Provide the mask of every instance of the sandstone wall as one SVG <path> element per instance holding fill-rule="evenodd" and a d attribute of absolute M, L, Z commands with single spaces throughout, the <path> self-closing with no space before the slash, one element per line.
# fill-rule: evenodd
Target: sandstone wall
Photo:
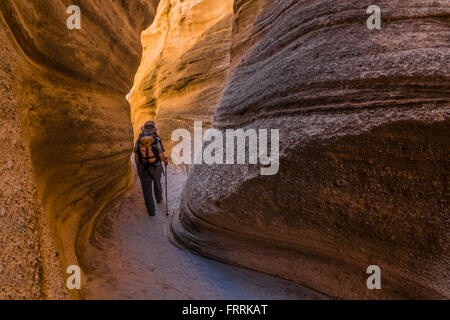
<path fill-rule="evenodd" d="M 83 250 L 99 212 L 129 185 L 131 179 L 129 159 L 132 145 L 132 128 L 129 116 L 129 106 L 125 97 L 130 88 L 141 57 L 140 33 L 152 22 L 158 0 L 115 1 L 99 0 L 94 1 L 82 0 L 77 2 L 81 9 L 82 30 L 69 30 L 66 26 L 66 8 L 74 2 L 65 0 L 5 0 L 0 2 L 0 31 L 1 59 L 0 63 L 1 141 L 2 156 L 0 166 L 1 183 L 0 234 L 1 261 L 0 268 L 0 298 L 63 298 L 69 296 L 64 287 L 64 272 L 67 265 L 81 264 L 76 255 L 76 250 Z M 78 293 L 70 297 L 80 297 Z"/>
<path fill-rule="evenodd" d="M 214 112 L 217 128 L 280 128 L 281 137 L 281 168 L 278 176 L 259 176 L 259 166 L 194 166 L 183 197 L 179 219 L 175 219 L 171 229 L 176 240 L 202 255 L 288 278 L 336 297 L 357 298 L 450 298 L 448 184 L 449 152 L 449 4 L 446 0 L 378 1 L 383 16 L 382 30 L 370 31 L 365 27 L 366 9 L 372 1 L 290 0 L 180 1 L 162 0 L 154 24 L 143 34 L 144 54 L 130 99 L 134 135 L 145 120 L 156 117 L 166 142 L 174 128 L 189 128 L 196 119 L 211 125 Z M 66 26 L 68 0 L 4 0 L 0 2 L 0 147 L 2 152 L 0 172 L 0 298 L 72 298 L 64 288 L 63 270 L 69 264 L 82 264 L 75 253 L 84 250 L 99 213 L 131 183 L 129 159 L 133 133 L 126 99 L 141 55 L 140 32 L 152 22 L 158 0 L 112 1 L 78 1 L 82 11 L 82 30 L 69 31 Z M 365 269 L 374 263 L 381 267 L 383 291 L 367 291 Z"/>
<path fill-rule="evenodd" d="M 224 88 L 226 82 L 230 61 L 231 30 L 232 24 L 232 0 L 219 1 L 213 0 L 192 0 L 188 1 L 174 0 L 163 0 L 160 4 L 154 23 L 142 34 L 142 42 L 144 49 L 142 61 L 135 79 L 135 83 L 130 96 L 131 112 L 135 135 L 139 133 L 142 126 L 147 120 L 156 119 L 160 134 L 163 139 L 170 154 L 171 145 L 170 140 L 173 130 L 180 128 L 191 130 L 195 119 L 203 121 L 205 127 L 211 126 L 213 117 Z"/>
<path fill-rule="evenodd" d="M 448 1 L 404 1 L 396 0 L 376 1 L 382 9 L 382 30 L 369 31 L 366 26 L 366 9 L 374 1 L 288 0 L 235 0 L 231 55 L 231 73 L 215 117 L 215 126 L 219 128 L 279 128 L 281 138 L 280 173 L 274 176 L 259 176 L 259 166 L 195 166 L 191 171 L 183 197 L 179 219 L 174 220 L 172 227 L 175 240 L 203 255 L 287 278 L 335 297 L 354 298 L 450 298 L 449 216 L 448 203 L 450 62 L 450 6 Z M 382 290 L 369 291 L 366 286 L 368 265 L 380 265 L 382 272 Z"/>

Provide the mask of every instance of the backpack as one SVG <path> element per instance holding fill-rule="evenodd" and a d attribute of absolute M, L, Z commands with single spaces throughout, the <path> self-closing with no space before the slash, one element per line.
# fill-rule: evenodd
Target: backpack
<path fill-rule="evenodd" d="M 157 164 L 160 160 L 158 149 L 156 145 L 158 143 L 158 139 L 152 134 L 140 134 L 138 141 L 138 153 L 139 161 L 147 166 Z"/>

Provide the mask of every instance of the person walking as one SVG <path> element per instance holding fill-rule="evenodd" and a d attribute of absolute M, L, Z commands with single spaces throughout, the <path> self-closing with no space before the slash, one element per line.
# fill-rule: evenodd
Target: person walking
<path fill-rule="evenodd" d="M 153 192 L 157 203 L 161 203 L 162 199 L 162 194 L 161 177 L 163 172 L 162 161 L 167 166 L 168 162 L 160 139 L 157 134 L 157 129 L 158 129 L 153 121 L 147 121 L 142 128 L 142 132 L 136 142 L 134 150 L 136 163 L 139 177 L 141 182 L 146 208 L 150 216 L 155 216 L 155 202 L 153 196 Z"/>

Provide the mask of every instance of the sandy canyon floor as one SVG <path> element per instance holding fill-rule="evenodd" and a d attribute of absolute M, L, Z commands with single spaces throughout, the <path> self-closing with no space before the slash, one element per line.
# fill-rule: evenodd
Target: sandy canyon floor
<path fill-rule="evenodd" d="M 174 245 L 169 239 L 168 232 L 169 223 L 180 199 L 186 176 L 183 170 L 170 166 L 169 171 L 169 207 L 170 215 L 166 217 L 164 200 L 157 208 L 156 217 L 150 217 L 146 212 L 141 189 L 137 175 L 133 188 L 116 202 L 106 214 L 100 223 L 83 258 L 88 263 L 85 267 L 87 282 L 84 288 L 85 299 L 248 299 L 322 299 L 324 296 L 310 289 L 299 286 L 289 281 L 245 269 L 227 265 L 195 255 Z"/>

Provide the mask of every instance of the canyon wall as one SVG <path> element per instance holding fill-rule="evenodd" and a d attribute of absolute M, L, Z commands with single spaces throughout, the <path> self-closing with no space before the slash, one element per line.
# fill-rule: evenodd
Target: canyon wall
<path fill-rule="evenodd" d="M 216 112 L 214 126 L 222 130 L 230 128 L 280 129 L 280 172 L 273 176 L 261 176 L 259 165 L 197 165 L 192 168 L 182 200 L 179 217 L 172 222 L 173 239 L 199 254 L 287 278 L 335 297 L 346 298 L 450 298 L 449 213 L 448 209 L 450 82 L 450 3 L 444 0 L 376 1 L 382 10 L 381 30 L 368 30 L 366 9 L 374 1 L 290 0 L 235 0 L 234 5 L 230 73 L 224 93 Z M 375 264 L 381 268 L 382 290 L 368 290 L 366 268 Z"/>
<path fill-rule="evenodd" d="M 81 297 L 78 292 L 68 292 L 65 288 L 65 270 L 68 265 L 80 265 L 76 253 L 86 245 L 98 213 L 129 186 L 132 178 L 129 160 L 132 146 L 132 128 L 129 115 L 129 106 L 125 98 L 131 87 L 141 57 L 140 33 L 152 23 L 158 0 L 112 1 L 107 0 L 77 1 L 81 11 L 81 30 L 69 30 L 66 25 L 67 9 L 73 2 L 65 0 L 2 0 L 0 4 L 0 53 L 1 145 L 2 153 L 0 165 L 0 248 L 1 252 L 0 271 L 0 298 L 12 299 L 33 298 L 60 298 Z"/>
<path fill-rule="evenodd" d="M 229 69 L 233 7 L 233 0 L 218 1 L 214 0 L 192 0 L 188 1 L 174 0 L 164 0 L 160 3 L 154 23 L 142 34 L 142 43 L 144 50 L 141 64 L 137 73 L 134 86 L 129 97 L 135 137 L 140 133 L 140 129 L 146 121 L 156 119 L 159 131 L 169 155 L 172 146 L 171 137 L 173 130 L 180 128 L 192 130 L 194 121 L 198 120 L 203 121 L 205 128 L 212 125 L 213 117 L 224 89 Z"/>
<path fill-rule="evenodd" d="M 274 176 L 260 176 L 260 166 L 193 166 L 178 214 L 171 225 L 174 239 L 199 254 L 287 278 L 333 296 L 348 298 L 450 298 L 449 218 L 448 205 L 450 58 L 450 6 L 446 0 L 377 1 L 382 10 L 382 30 L 369 31 L 366 26 L 366 9 L 372 1 L 290 0 L 162 0 L 156 14 L 157 0 L 112 1 L 108 0 L 79 0 L 82 30 L 68 30 L 66 26 L 68 0 L 4 0 L 0 2 L 0 150 L 0 298 L 67 298 L 82 296 L 64 289 L 65 269 L 70 264 L 84 265 L 76 255 L 85 249 L 100 212 L 132 182 L 129 158 L 133 141 L 129 105 L 125 99 L 140 61 L 142 39 L 144 50 L 140 68 L 129 96 L 135 136 L 145 120 L 156 118 L 165 142 L 175 128 L 192 128 L 194 119 L 219 128 L 280 129 L 280 172 Z M 373 264 L 381 266 L 383 290 L 368 291 L 366 267 Z M 155 23 L 140 36 L 157 14 Z"/>

